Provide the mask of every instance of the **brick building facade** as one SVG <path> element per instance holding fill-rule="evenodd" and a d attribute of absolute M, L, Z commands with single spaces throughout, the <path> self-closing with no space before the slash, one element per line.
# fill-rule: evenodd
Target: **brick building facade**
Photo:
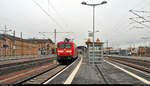
<path fill-rule="evenodd" d="M 54 49 L 54 42 L 53 44 L 52 40 L 48 39 L 23 39 L 16 37 L 6 34 L 0 34 L 0 57 L 9 56 L 20 56 L 35 55 L 46 55 L 51 54 Z"/>
<path fill-rule="evenodd" d="M 138 55 L 141 56 L 148 56 L 149 58 L 150 54 L 150 47 L 144 47 L 140 46 L 138 50 Z"/>

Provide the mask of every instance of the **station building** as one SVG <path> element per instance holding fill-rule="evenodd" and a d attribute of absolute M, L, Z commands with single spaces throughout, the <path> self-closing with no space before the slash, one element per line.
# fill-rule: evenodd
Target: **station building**
<path fill-rule="evenodd" d="M 54 51 L 54 44 L 51 39 L 24 39 L 17 37 L 6 34 L 0 34 L 0 57 L 11 56 L 20 56 L 35 55 L 46 55 L 50 54 L 54 52 L 53 49 Z"/>

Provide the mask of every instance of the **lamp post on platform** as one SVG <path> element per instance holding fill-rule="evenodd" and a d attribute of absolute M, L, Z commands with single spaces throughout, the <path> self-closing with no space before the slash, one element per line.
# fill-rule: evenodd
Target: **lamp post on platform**
<path fill-rule="evenodd" d="M 107 1 L 102 1 L 101 3 L 95 4 L 88 4 L 85 2 L 80 3 L 83 5 L 92 6 L 93 8 L 93 65 L 94 63 L 94 39 L 95 27 L 95 7 L 99 5 L 102 5 L 107 3 Z"/>

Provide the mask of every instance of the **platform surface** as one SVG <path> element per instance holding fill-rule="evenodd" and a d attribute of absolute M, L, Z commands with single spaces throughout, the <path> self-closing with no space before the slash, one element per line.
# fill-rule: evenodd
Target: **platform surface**
<path fill-rule="evenodd" d="M 72 82 L 72 84 L 144 84 L 144 83 L 128 74 L 118 69 L 104 61 L 100 64 L 98 66 L 102 72 L 106 80 L 105 82 L 102 76 L 101 76 L 96 67 L 91 64 L 89 64 L 88 59 L 87 57 L 83 57 L 82 65 L 80 67 L 77 73 Z"/>

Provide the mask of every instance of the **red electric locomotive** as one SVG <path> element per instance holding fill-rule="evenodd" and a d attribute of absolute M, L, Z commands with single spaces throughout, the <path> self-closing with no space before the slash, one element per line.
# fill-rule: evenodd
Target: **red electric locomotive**
<path fill-rule="evenodd" d="M 57 57 L 57 61 L 60 63 L 65 63 L 70 62 L 74 60 L 78 57 L 77 49 L 77 45 L 76 47 L 75 43 L 71 42 L 67 39 L 65 39 L 64 42 L 58 42 L 57 45 L 57 51 L 56 49 Z"/>

